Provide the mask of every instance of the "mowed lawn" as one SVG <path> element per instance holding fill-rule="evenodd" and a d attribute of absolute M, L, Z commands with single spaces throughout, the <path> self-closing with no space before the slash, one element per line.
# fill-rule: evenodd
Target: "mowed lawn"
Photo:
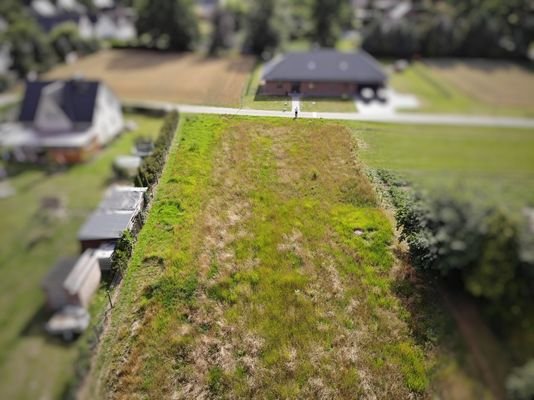
<path fill-rule="evenodd" d="M 86 78 L 100 79 L 106 82 L 122 100 L 152 100 L 194 104 L 238 107 L 254 64 L 254 58 L 242 56 L 235 56 L 216 58 L 210 58 L 199 54 L 187 53 L 180 54 L 141 50 L 105 50 L 81 59 L 74 64 L 57 67 L 45 77 L 52 78 L 68 78 L 79 73 Z"/>
<path fill-rule="evenodd" d="M 438 60 L 428 61 L 423 62 L 417 62 L 409 66 L 403 73 L 394 73 L 390 79 L 391 86 L 399 92 L 415 94 L 421 102 L 420 112 L 495 115 L 504 115 L 528 117 L 534 117 L 534 73 L 532 69 L 524 65 L 511 62 L 484 60 Z"/>
<path fill-rule="evenodd" d="M 175 141 L 146 224 L 140 234 L 108 329 L 87 386 L 87 398 L 173 398 L 180 399 L 203 398 L 384 398 L 399 399 L 424 397 L 429 385 L 429 361 L 411 337 L 407 322 L 408 313 L 392 293 L 392 269 L 396 263 L 391 249 L 394 239 L 390 220 L 379 207 L 373 189 L 355 158 L 359 151 L 348 127 L 326 121 L 284 120 L 207 116 L 186 117 L 179 136 Z"/>
<path fill-rule="evenodd" d="M 0 225 L 0 271 L 3 275 L 0 284 L 0 399 L 48 399 L 59 398 L 66 385 L 74 376 L 74 362 L 78 353 L 77 344 L 65 345 L 46 336 L 43 331 L 45 313 L 43 312 L 44 298 L 40 285 L 41 280 L 60 258 L 74 256 L 80 252 L 76 234 L 87 216 L 98 204 L 112 177 L 111 164 L 117 155 L 130 153 L 135 139 L 138 135 L 157 136 L 161 122 L 160 118 L 127 116 L 138 123 L 138 131 L 125 134 L 115 141 L 90 162 L 53 174 L 48 174 L 39 168 L 22 168 L 9 181 L 17 191 L 15 196 L 0 200 L 2 219 Z M 66 205 L 67 217 L 61 220 L 48 219 L 39 211 L 41 199 L 47 196 L 60 197 Z"/>
<path fill-rule="evenodd" d="M 527 129 L 423 126 L 412 126 L 377 124 L 352 124 L 353 130 L 360 141 L 360 156 L 370 167 L 388 169 L 399 173 L 422 187 L 437 193 L 452 193 L 473 198 L 478 201 L 506 205 L 516 210 L 528 204 L 534 205 L 534 132 Z"/>

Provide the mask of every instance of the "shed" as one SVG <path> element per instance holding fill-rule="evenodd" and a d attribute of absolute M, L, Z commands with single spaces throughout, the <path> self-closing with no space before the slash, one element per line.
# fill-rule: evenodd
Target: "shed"
<path fill-rule="evenodd" d="M 100 285 L 101 273 L 97 260 L 92 250 L 86 250 L 77 260 L 69 259 L 61 260 L 47 275 L 43 280 L 42 285 L 46 298 L 47 307 L 52 310 L 58 310 L 68 305 L 81 306 L 87 308 L 92 297 Z"/>
<path fill-rule="evenodd" d="M 133 211 L 117 211 L 111 212 L 95 211 L 88 219 L 79 232 L 78 237 L 83 251 L 97 248 L 106 243 L 111 243 L 115 244 L 125 230 L 133 228 L 134 218 L 137 212 Z"/>

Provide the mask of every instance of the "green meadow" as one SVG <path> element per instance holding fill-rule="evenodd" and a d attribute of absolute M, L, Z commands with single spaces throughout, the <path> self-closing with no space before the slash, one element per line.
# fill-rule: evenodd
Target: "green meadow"
<path fill-rule="evenodd" d="M 355 158 L 358 148 L 348 128 L 333 122 L 206 116 L 185 116 L 173 146 L 146 223 L 139 236 L 108 330 L 87 383 L 87 398 L 97 398 L 110 391 L 119 398 L 198 398 L 308 398 L 320 395 L 325 398 L 350 398 L 374 395 L 380 398 L 424 397 L 429 389 L 432 359 L 413 338 L 408 325 L 409 313 L 393 293 L 393 269 L 397 262 L 391 247 L 395 242 L 391 222 L 377 201 L 374 190 Z"/>
<path fill-rule="evenodd" d="M 437 194 L 454 193 L 459 196 L 466 196 L 482 203 L 500 204 L 515 210 L 534 203 L 534 132 L 526 129 L 433 126 L 411 126 L 380 124 L 354 124 L 350 125 L 359 142 L 360 157 L 368 167 L 394 171 L 421 188 Z"/>

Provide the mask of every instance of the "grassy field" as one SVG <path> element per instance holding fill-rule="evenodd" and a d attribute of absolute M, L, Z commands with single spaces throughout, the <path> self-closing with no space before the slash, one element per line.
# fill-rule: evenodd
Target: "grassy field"
<path fill-rule="evenodd" d="M 254 65 L 254 59 L 240 56 L 232 56 L 220 58 L 210 58 L 197 54 L 182 54 L 135 50 L 106 50 L 84 58 L 73 64 L 59 66 L 47 75 L 48 78 L 68 78 L 81 73 L 84 77 L 104 80 L 123 100 L 154 100 L 194 104 L 228 106 L 238 107 L 241 96 Z"/>
<path fill-rule="evenodd" d="M 520 129 L 459 127 L 455 128 L 435 126 L 409 126 L 378 124 L 352 124 L 353 130 L 361 141 L 361 149 L 360 156 L 365 163 L 374 168 L 383 168 L 398 172 L 426 189 L 440 193 L 455 192 L 459 195 L 478 199 L 478 201 L 505 204 L 517 210 L 526 204 L 534 204 L 534 132 Z"/>
<path fill-rule="evenodd" d="M 88 214 L 96 207 L 112 176 L 111 163 L 117 155 L 130 153 L 135 137 L 139 134 L 146 136 L 157 136 L 161 120 L 147 117 L 127 116 L 139 124 L 137 132 L 125 134 L 105 149 L 93 161 L 51 175 L 41 169 L 21 168 L 9 180 L 17 191 L 15 196 L 0 200 L 3 212 L 0 227 L 0 270 L 2 274 L 0 285 L 0 399 L 47 399 L 58 398 L 74 374 L 73 363 L 78 353 L 77 344 L 65 345 L 46 336 L 42 328 L 46 316 L 43 310 L 43 296 L 40 287 L 41 280 L 59 258 L 75 255 L 80 251 L 76 237 L 78 230 Z M 68 214 L 66 218 L 61 220 L 46 219 L 39 210 L 40 199 L 46 196 L 60 196 L 65 202 Z"/>
<path fill-rule="evenodd" d="M 345 99 L 347 100 L 339 99 L 315 98 L 310 98 L 306 97 L 301 99 L 300 110 L 304 112 L 356 112 L 356 107 L 355 103 L 353 99 Z"/>
<path fill-rule="evenodd" d="M 354 157 L 358 150 L 349 128 L 327 122 L 198 116 L 186 118 L 166 165 L 150 215 L 141 232 L 111 322 L 111 326 L 99 352 L 87 388 L 87 398 L 107 397 L 120 399 L 139 398 L 395 398 L 424 397 L 429 384 L 430 360 L 424 358 L 422 348 L 415 344 L 407 324 L 409 314 L 392 293 L 392 271 L 396 263 L 391 248 L 394 239 L 390 221 L 377 204 L 374 192 Z"/>
<path fill-rule="evenodd" d="M 416 95 L 421 103 L 420 112 L 520 116 L 530 117 L 534 116 L 534 73 L 527 69 L 512 63 L 485 61 L 433 61 L 415 63 L 402 73 L 392 74 L 390 81 L 391 86 L 397 91 Z"/>

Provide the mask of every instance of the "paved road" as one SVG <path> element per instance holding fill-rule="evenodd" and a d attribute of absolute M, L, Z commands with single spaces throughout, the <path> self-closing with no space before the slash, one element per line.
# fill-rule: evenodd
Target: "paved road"
<path fill-rule="evenodd" d="M 423 114 L 410 113 L 370 114 L 351 113 L 309 112 L 299 112 L 299 118 L 316 118 L 332 120 L 343 120 L 369 122 L 377 122 L 403 124 L 470 126 L 503 127 L 534 129 L 534 119 L 530 118 L 498 117 L 482 116 Z M 295 115 L 291 112 L 218 107 L 189 105 L 151 101 L 144 101 L 142 102 L 125 102 L 126 105 L 148 108 L 169 110 L 177 108 L 180 112 L 198 114 L 238 115 L 245 116 L 272 117 L 291 118 Z"/>

